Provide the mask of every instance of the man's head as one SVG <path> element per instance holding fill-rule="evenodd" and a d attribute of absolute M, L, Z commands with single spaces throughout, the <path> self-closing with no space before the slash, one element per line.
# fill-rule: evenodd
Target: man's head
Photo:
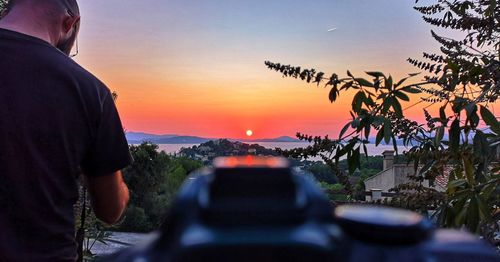
<path fill-rule="evenodd" d="M 53 44 L 68 56 L 75 42 L 79 30 L 80 18 L 79 8 L 76 0 L 10 0 L 5 20 L 11 18 L 12 23 L 21 23 L 25 25 L 27 21 L 39 30 L 48 30 Z"/>

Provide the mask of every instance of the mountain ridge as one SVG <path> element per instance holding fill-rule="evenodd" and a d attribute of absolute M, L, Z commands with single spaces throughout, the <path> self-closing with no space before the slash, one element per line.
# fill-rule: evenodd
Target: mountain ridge
<path fill-rule="evenodd" d="M 215 140 L 226 139 L 230 141 L 237 141 L 247 143 L 270 142 L 287 142 L 291 143 L 300 142 L 307 142 L 288 136 L 281 136 L 273 138 L 266 138 L 254 139 L 246 138 L 238 139 L 221 137 L 217 138 L 210 138 L 195 136 L 186 135 L 170 134 L 153 134 L 142 132 L 126 132 L 126 137 L 129 144 L 139 144 L 145 142 L 150 142 L 158 144 L 199 144 Z M 403 141 L 397 138 L 396 143 L 399 147 L 403 145 Z M 375 137 L 371 137 L 367 140 L 372 144 L 375 144 Z M 385 142 L 382 141 L 381 145 L 385 145 Z M 447 135 L 443 138 L 447 139 Z M 390 142 L 389 145 L 393 145 Z"/>
<path fill-rule="evenodd" d="M 295 138 L 288 136 L 282 136 L 274 138 L 250 139 L 242 139 L 220 138 L 208 138 L 196 136 L 183 135 L 169 134 L 160 135 L 156 134 L 152 134 L 141 132 L 126 132 L 126 137 L 129 144 L 137 144 L 145 142 L 150 142 L 158 144 L 193 144 L 204 143 L 209 141 L 223 139 L 227 139 L 231 141 L 237 141 L 249 143 L 256 142 L 302 142 Z"/>

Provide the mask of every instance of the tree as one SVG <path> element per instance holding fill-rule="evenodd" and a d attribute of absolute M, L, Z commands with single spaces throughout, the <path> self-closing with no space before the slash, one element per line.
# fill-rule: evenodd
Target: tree
<path fill-rule="evenodd" d="M 492 221 L 494 212 L 500 205 L 499 199 L 500 169 L 498 153 L 500 141 L 500 124 L 497 118 L 489 109 L 489 104 L 496 103 L 500 92 L 500 9 L 496 0 L 452 1 L 438 0 L 435 5 L 414 7 L 423 15 L 424 21 L 435 26 L 468 32 L 463 40 L 456 40 L 441 36 L 432 31 L 431 36 L 441 44 L 441 54 L 423 53 L 424 61 L 408 58 L 409 62 L 424 72 L 422 80 L 406 85 L 408 78 L 415 78 L 418 74 L 411 74 L 397 81 L 390 75 L 374 71 L 366 73 L 369 79 L 358 77 L 347 71 L 347 76 L 341 78 L 335 73 L 328 77 L 320 71 L 266 61 L 265 66 L 284 75 L 330 88 L 329 100 L 334 103 L 341 94 L 348 90 L 356 90 L 350 113 L 352 118 L 342 129 L 338 138 L 314 137 L 298 133 L 296 137 L 313 143 L 308 148 L 282 151 L 285 156 L 304 157 L 319 156 L 332 168 L 347 192 L 353 192 L 348 177 L 338 166 L 340 157 L 347 157 L 348 173 L 352 175 L 359 166 L 362 152 L 367 153 L 366 145 L 371 134 L 376 134 L 376 146 L 383 142 L 393 144 L 397 153 L 396 139 L 400 139 L 409 149 L 405 154 L 417 172 L 410 183 L 395 189 L 401 196 L 388 204 L 399 205 L 419 211 L 435 209 L 439 224 L 444 227 L 465 227 L 474 232 L 479 232 L 482 226 Z M 413 101 L 412 94 L 428 94 L 413 104 L 436 103 L 440 105 L 439 116 L 433 116 L 424 111 L 428 123 L 420 124 L 405 117 L 400 101 Z M 448 188 L 444 194 L 423 186 L 424 179 L 433 180 L 444 173 L 445 168 L 450 168 Z"/>
<path fill-rule="evenodd" d="M 130 203 L 125 212 L 123 221 L 118 228 L 124 231 L 147 232 L 158 228 L 163 221 L 165 212 L 169 207 L 176 193 L 188 175 L 193 171 L 201 167 L 202 163 L 196 160 L 168 155 L 163 151 L 159 151 L 157 144 L 147 143 L 143 143 L 139 145 L 131 145 L 130 149 L 134 162 L 128 167 L 123 170 L 124 179 L 130 190 Z"/>

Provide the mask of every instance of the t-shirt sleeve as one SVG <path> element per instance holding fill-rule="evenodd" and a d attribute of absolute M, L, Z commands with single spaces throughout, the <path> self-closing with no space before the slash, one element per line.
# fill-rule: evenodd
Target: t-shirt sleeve
<path fill-rule="evenodd" d="M 81 166 L 85 174 L 92 177 L 107 175 L 122 169 L 129 165 L 132 161 L 128 145 L 121 122 L 120 118 L 111 94 L 108 90 L 107 95 L 103 102 L 102 106 L 101 115 L 97 129 L 94 136 L 94 140 Z"/>

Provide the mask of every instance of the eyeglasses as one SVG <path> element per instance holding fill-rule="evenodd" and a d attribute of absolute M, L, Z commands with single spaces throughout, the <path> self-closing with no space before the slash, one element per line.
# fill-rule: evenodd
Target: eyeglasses
<path fill-rule="evenodd" d="M 69 53 L 71 54 L 68 56 L 72 58 L 77 56 L 79 52 L 78 40 L 78 36 L 76 36 L 75 42 L 75 46 L 74 50 L 75 49 L 73 53 Z M 72 50 L 73 52 L 73 49 Z"/>
<path fill-rule="evenodd" d="M 79 52 L 78 37 L 76 34 L 75 37 L 75 44 L 71 51 L 74 49 L 74 52 L 70 53 L 69 57 L 71 57 L 72 58 L 77 56 Z M 67 9 L 68 14 L 72 17 L 75 17 L 75 14 L 69 9 Z M 78 26 L 76 23 L 74 27 L 75 34 L 78 30 Z"/>

